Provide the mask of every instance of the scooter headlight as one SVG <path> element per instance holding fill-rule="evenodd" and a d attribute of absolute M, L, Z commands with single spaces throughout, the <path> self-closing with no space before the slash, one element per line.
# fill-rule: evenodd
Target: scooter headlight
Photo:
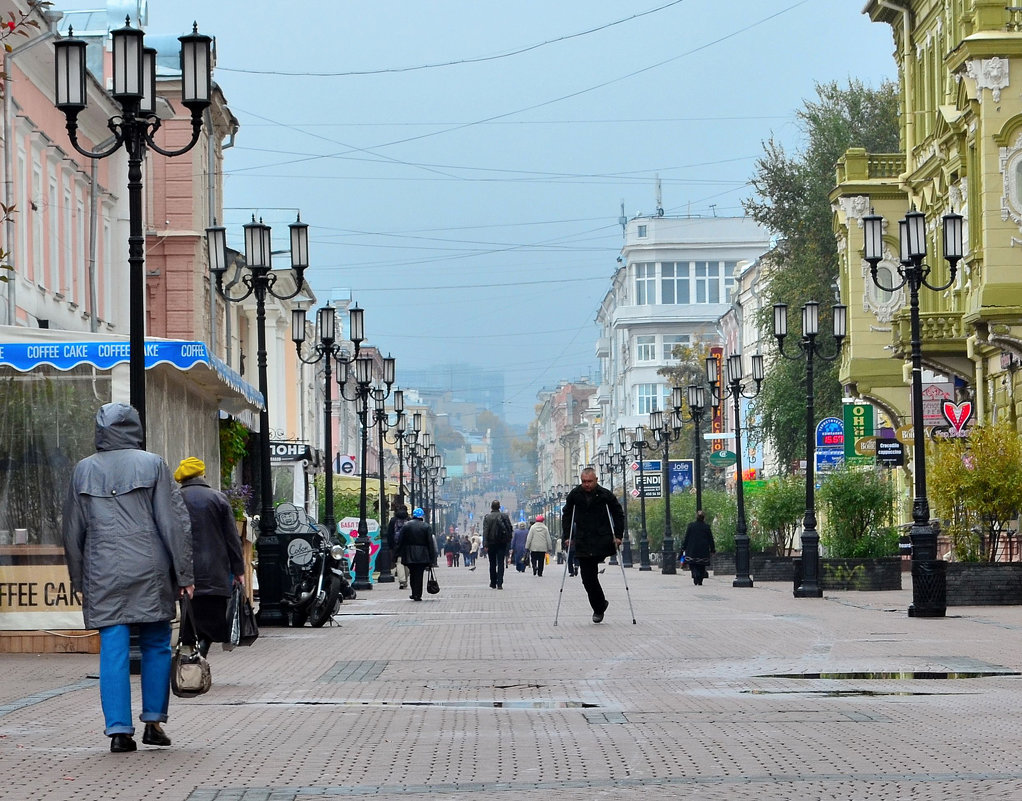
<path fill-rule="evenodd" d="M 335 560 L 341 560 L 344 555 L 344 548 L 339 545 L 335 544 L 331 546 L 330 551 L 331 558 Z"/>

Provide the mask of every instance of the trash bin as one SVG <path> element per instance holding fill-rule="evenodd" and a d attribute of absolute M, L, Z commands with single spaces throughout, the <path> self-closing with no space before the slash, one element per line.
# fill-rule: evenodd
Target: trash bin
<path fill-rule="evenodd" d="M 942 560 L 914 560 L 912 564 L 913 602 L 908 611 L 908 615 L 914 617 L 944 617 L 946 613 L 946 599 L 947 595 L 946 578 L 947 563 Z"/>

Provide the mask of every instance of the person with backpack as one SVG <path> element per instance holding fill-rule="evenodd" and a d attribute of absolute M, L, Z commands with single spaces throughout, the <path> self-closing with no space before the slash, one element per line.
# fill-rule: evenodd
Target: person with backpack
<path fill-rule="evenodd" d="M 509 516 L 501 510 L 500 500 L 492 500 L 491 505 L 491 510 L 483 519 L 483 543 L 488 555 L 490 571 L 490 589 L 502 589 L 505 564 L 507 557 L 508 547 L 511 542 L 513 534 L 513 528 Z"/>
<path fill-rule="evenodd" d="M 409 520 L 408 509 L 404 503 L 396 502 L 392 508 L 394 514 L 388 524 L 386 534 L 388 546 L 392 554 L 397 554 L 402 530 Z M 400 558 L 395 556 L 394 573 L 399 583 L 399 589 L 405 589 L 408 583 L 409 571 Z"/>

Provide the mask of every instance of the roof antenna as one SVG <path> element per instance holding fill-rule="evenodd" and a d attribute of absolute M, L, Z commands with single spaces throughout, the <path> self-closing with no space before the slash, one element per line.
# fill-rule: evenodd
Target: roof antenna
<path fill-rule="evenodd" d="M 659 175 L 658 173 L 656 176 L 656 217 L 664 217 L 664 210 L 662 206 L 662 198 L 661 183 Z"/>
<path fill-rule="evenodd" d="M 622 234 L 624 238 L 626 231 L 627 218 L 625 212 L 624 200 L 622 199 L 620 203 L 620 215 L 618 221 L 622 228 Z"/>
<path fill-rule="evenodd" d="M 713 217 L 716 218 L 716 204 L 709 204 L 713 214 Z"/>

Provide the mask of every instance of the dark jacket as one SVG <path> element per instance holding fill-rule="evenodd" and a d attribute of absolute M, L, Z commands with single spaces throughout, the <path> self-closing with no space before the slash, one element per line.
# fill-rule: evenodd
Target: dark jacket
<path fill-rule="evenodd" d="M 607 489 L 599 485 L 589 494 L 579 484 L 567 495 L 562 515 L 562 543 L 567 548 L 572 522 L 576 525 L 571 545 L 577 557 L 605 558 L 616 554 L 615 538 L 622 538 L 624 530 L 624 515 L 617 497 Z"/>
<path fill-rule="evenodd" d="M 497 534 L 504 535 L 505 533 L 501 527 L 501 520 L 506 521 L 505 525 L 509 531 L 513 528 L 509 517 L 506 513 L 498 511 L 491 511 L 484 517 L 483 524 L 483 545 L 487 550 L 496 549 L 506 549 L 510 543 L 510 536 L 506 542 L 497 542 L 493 539 Z"/>
<path fill-rule="evenodd" d="M 437 556 L 436 547 L 430 526 L 420 519 L 412 518 L 401 530 L 400 542 L 397 548 L 397 553 L 405 566 L 421 564 L 429 565 L 435 563 Z"/>
<path fill-rule="evenodd" d="M 386 531 L 387 544 L 392 553 L 396 552 L 397 546 L 400 540 L 400 534 L 404 527 L 410 519 L 407 511 L 402 510 L 398 512 L 392 517 L 388 523 Z"/>
<path fill-rule="evenodd" d="M 687 559 L 704 561 L 708 561 L 711 554 L 715 553 L 715 545 L 710 526 L 704 521 L 696 520 L 688 524 L 682 547 Z"/>
<path fill-rule="evenodd" d="M 80 461 L 74 469 L 63 509 L 63 541 L 71 582 L 83 595 L 84 626 L 93 629 L 122 624 L 169 621 L 175 617 L 177 589 L 194 582 L 189 515 L 168 466 L 159 455 L 142 450 L 142 428 L 137 411 L 123 402 L 102 405 L 96 416 L 95 443 L 98 452 Z"/>
<path fill-rule="evenodd" d="M 204 478 L 196 476 L 181 482 L 181 492 L 189 513 L 191 524 L 195 585 L 195 595 L 216 596 L 230 596 L 234 578 L 244 573 L 240 538 L 232 509 L 224 494 L 211 488 Z"/>

